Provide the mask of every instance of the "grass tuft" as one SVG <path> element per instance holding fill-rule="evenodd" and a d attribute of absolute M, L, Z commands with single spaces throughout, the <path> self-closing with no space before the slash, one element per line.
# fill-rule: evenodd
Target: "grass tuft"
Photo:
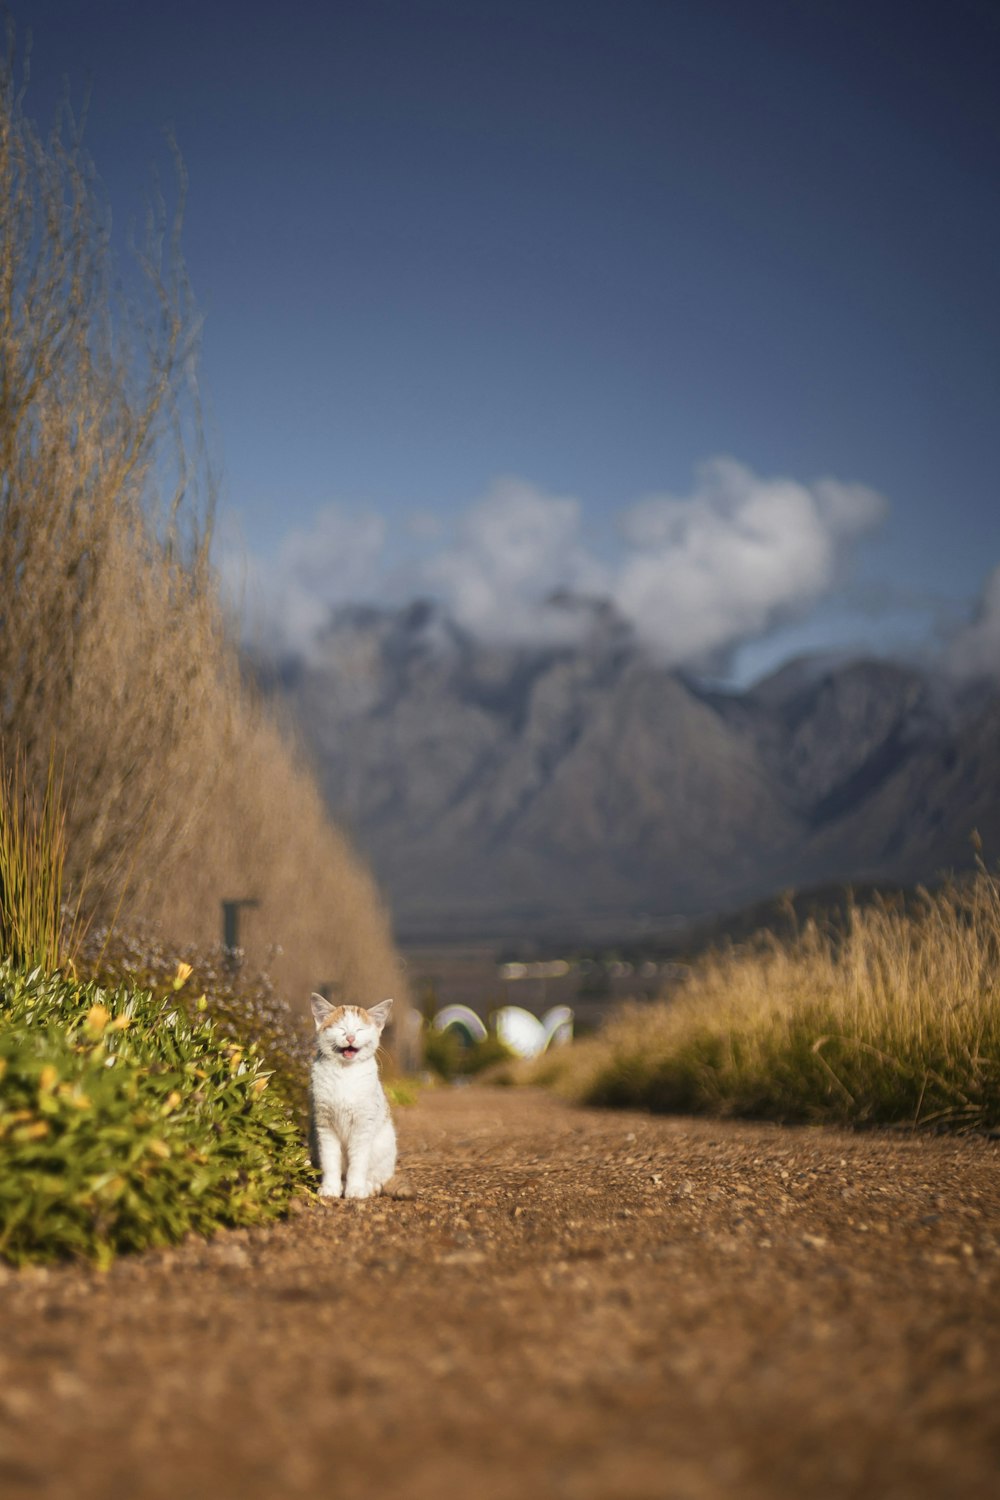
<path fill-rule="evenodd" d="M 48 770 L 40 802 L 28 782 L 22 757 L 16 756 L 12 765 L 0 765 L 0 953 L 10 956 L 15 966 L 26 969 L 39 967 L 48 973 L 71 962 L 81 934 L 74 918 L 67 923 L 63 905 L 63 886 L 66 851 L 66 821 L 61 776 L 57 774 L 54 755 L 49 758 Z"/>
<path fill-rule="evenodd" d="M 545 1059 L 545 1082 L 579 1100 L 596 1104 L 792 1121 L 988 1128 L 1000 1125 L 1000 882 L 982 867 L 974 879 L 922 896 L 912 913 L 877 903 L 863 909 L 850 906 L 844 928 L 824 931 L 811 922 L 792 940 L 778 941 L 766 933 L 744 948 L 711 954 L 696 963 L 677 993 L 656 1003 L 630 1006 L 604 1026 L 596 1037 Z"/>

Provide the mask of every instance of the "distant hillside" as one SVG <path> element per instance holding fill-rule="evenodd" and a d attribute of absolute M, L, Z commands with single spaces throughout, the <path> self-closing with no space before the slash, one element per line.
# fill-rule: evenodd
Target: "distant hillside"
<path fill-rule="evenodd" d="M 978 826 L 989 853 L 1000 853 L 1000 695 L 958 689 L 915 668 L 882 661 L 796 661 L 744 694 L 714 693 L 648 660 L 609 605 L 566 598 L 581 633 L 576 646 L 500 647 L 477 643 L 430 603 L 392 611 L 355 607 L 338 611 L 310 658 L 255 664 L 264 690 L 282 702 L 315 758 L 326 799 L 375 867 L 403 939 L 532 934 L 624 936 L 755 900 L 782 887 L 841 879 L 914 881 L 971 861 L 970 831 Z"/>

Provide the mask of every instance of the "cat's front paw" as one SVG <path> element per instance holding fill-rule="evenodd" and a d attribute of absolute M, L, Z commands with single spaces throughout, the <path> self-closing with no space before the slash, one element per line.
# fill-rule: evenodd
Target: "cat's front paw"
<path fill-rule="evenodd" d="M 366 1199 L 372 1196 L 372 1190 L 368 1183 L 364 1182 L 358 1183 L 352 1183 L 348 1182 L 344 1194 L 345 1199 Z"/>
<path fill-rule="evenodd" d="M 343 1194 L 343 1187 L 340 1181 L 332 1181 L 324 1180 L 321 1184 L 319 1190 L 319 1197 L 340 1198 Z"/>

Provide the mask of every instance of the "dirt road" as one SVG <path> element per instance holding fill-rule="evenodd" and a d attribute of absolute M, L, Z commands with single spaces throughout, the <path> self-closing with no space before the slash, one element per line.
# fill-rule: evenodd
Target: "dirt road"
<path fill-rule="evenodd" d="M 0 1274 L 0 1493 L 8 1500 L 182 1500 L 198 1496 L 407 1500 L 453 1496 L 492 1500 L 702 1500 L 706 1497 L 987 1497 L 1000 1474 L 1000 1151 L 994 1142 L 717 1124 L 573 1110 L 535 1093 L 470 1088 L 431 1094 L 398 1116 L 404 1157 L 420 1198 L 311 1207 L 281 1226 L 122 1261 L 105 1276 L 76 1268 Z"/>

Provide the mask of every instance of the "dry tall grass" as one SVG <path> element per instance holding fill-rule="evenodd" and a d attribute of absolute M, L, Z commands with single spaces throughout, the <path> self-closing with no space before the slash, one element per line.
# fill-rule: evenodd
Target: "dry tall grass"
<path fill-rule="evenodd" d="M 537 1076 L 588 1102 L 785 1120 L 1000 1125 L 1000 882 L 983 868 L 974 880 L 926 895 L 911 914 L 882 905 L 850 909 L 844 931 L 822 931 L 811 923 L 789 943 L 765 936 L 743 949 L 713 954 L 698 962 L 677 995 L 652 1005 L 632 1006 L 610 1022 L 594 1039 L 544 1061 Z"/>
<path fill-rule="evenodd" d="M 8 759 L 20 753 L 40 794 L 53 748 L 67 771 L 67 888 L 84 896 L 97 919 L 157 925 L 173 942 L 202 944 L 219 938 L 221 900 L 251 897 L 260 903 L 245 926 L 249 962 L 268 961 L 280 989 L 304 1011 L 309 990 L 324 982 L 340 983 L 362 1002 L 405 991 L 385 914 L 371 879 L 328 820 L 310 775 L 241 681 L 237 653 L 227 634 L 209 561 L 211 492 L 198 444 L 197 402 L 191 398 L 197 322 L 179 251 L 179 217 L 154 202 L 130 275 L 136 289 L 127 296 L 115 281 L 108 218 L 94 174 L 68 113 L 44 141 L 24 114 L 12 32 L 0 71 L 0 653 L 0 740 Z"/>
<path fill-rule="evenodd" d="M 26 971 L 38 967 L 49 973 L 72 960 L 83 935 L 74 915 L 65 911 L 63 887 L 66 846 L 66 824 L 61 779 L 52 760 L 40 803 L 26 779 L 21 761 L 17 758 L 12 766 L 0 763 L 0 954 L 11 959 L 15 967 Z"/>

